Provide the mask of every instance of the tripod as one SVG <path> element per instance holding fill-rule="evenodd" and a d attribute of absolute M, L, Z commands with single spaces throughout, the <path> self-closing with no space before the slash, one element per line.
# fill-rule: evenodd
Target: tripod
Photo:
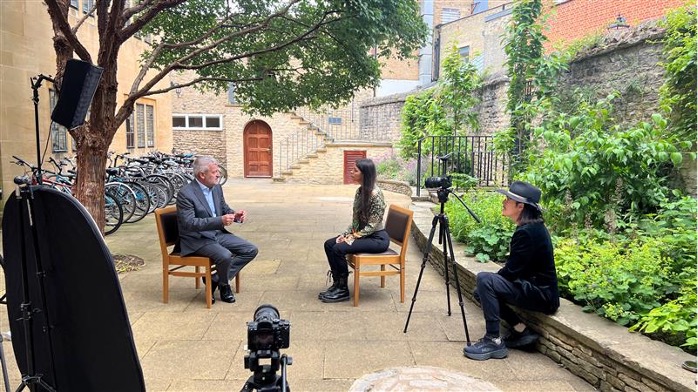
<path fill-rule="evenodd" d="M 479 223 L 479 219 L 458 196 L 446 187 L 442 186 L 437 190 L 437 194 L 440 205 L 440 213 L 433 218 L 431 230 L 427 242 L 417 282 L 405 326 L 403 332 L 406 333 L 407 331 L 421 281 L 424 271 L 431 249 L 434 236 L 438 225 L 439 233 L 439 244 L 443 244 L 444 268 L 447 299 L 448 316 L 451 316 L 450 284 L 449 267 L 449 257 L 451 264 L 452 270 L 454 277 L 465 333 L 467 345 L 471 345 L 464 308 L 464 304 L 458 276 L 448 219 L 444 211 L 444 206 L 448 199 L 448 194 L 452 193 L 461 203 L 475 220 Z"/>
<path fill-rule="evenodd" d="M 22 301 L 20 305 L 22 326 L 24 334 L 26 369 L 26 374 L 23 374 L 21 384 L 16 391 L 20 391 L 27 387 L 33 392 L 39 387 L 46 391 L 52 392 L 56 390 L 44 380 L 42 374 L 36 374 L 34 354 L 35 353 L 33 329 L 37 327 L 33 324 L 34 313 L 41 313 L 46 322 L 46 326 L 50 329 L 49 313 L 47 306 L 44 283 L 45 272 L 42 265 L 38 243 L 38 236 L 34 219 L 32 215 L 34 210 L 33 202 L 34 198 L 33 189 L 24 178 L 18 177 L 13 181 L 19 186 L 19 209 L 18 207 L 21 241 L 21 254 L 22 266 L 21 270 L 22 286 Z M 35 261 L 36 275 L 38 281 L 37 285 L 41 307 L 35 308 L 32 304 L 30 290 L 28 263 L 27 257 L 28 247 L 26 236 L 27 226 L 30 226 Z M 47 333 L 45 337 L 50 351 L 52 352 L 52 346 L 51 333 Z M 53 375 L 52 380 L 56 379 L 53 364 L 53 355 L 51 355 L 49 366 Z"/>
<path fill-rule="evenodd" d="M 277 352 L 272 354 L 271 365 L 263 365 L 260 367 L 256 353 L 251 353 L 250 358 L 252 363 L 257 363 L 257 367 L 254 371 L 254 375 L 250 376 L 240 391 L 243 392 L 255 391 L 262 392 L 290 392 L 290 388 L 287 381 L 287 366 L 292 364 L 292 358 L 284 354 L 279 358 Z M 281 370 L 281 376 L 276 375 L 275 370 L 280 366 Z"/>

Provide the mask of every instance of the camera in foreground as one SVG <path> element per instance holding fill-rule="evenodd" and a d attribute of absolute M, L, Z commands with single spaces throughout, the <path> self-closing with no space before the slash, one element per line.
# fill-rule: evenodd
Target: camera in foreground
<path fill-rule="evenodd" d="M 450 176 L 448 177 L 430 177 L 426 178 L 425 183 L 425 187 L 428 189 L 442 188 L 445 189 L 452 187 L 452 180 Z"/>
<path fill-rule="evenodd" d="M 279 311 L 272 305 L 266 304 L 258 307 L 254 314 L 254 320 L 247 322 L 247 353 L 244 358 L 244 367 L 255 373 L 248 380 L 242 390 L 247 391 L 255 390 L 260 391 L 290 391 L 286 378 L 286 366 L 292 364 L 292 358 L 285 354 L 281 355 L 279 350 L 290 347 L 290 322 L 280 318 Z M 282 372 L 280 377 L 275 374 L 280 368 Z"/>

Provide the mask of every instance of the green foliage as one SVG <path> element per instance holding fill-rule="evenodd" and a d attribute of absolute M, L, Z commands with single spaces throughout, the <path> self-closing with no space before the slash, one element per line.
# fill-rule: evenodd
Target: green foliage
<path fill-rule="evenodd" d="M 508 253 L 510 239 L 514 229 L 513 223 L 507 218 L 502 216 L 502 205 L 503 197 L 497 193 L 484 191 L 467 192 L 462 198 L 468 207 L 481 219 L 482 223 L 477 223 L 458 200 L 450 199 L 445 206 L 445 211 L 449 218 L 451 232 L 454 240 L 465 243 L 467 247 L 466 252 L 481 262 L 494 261 L 503 261 Z"/>
<path fill-rule="evenodd" d="M 426 41 L 427 29 L 419 15 L 418 3 L 410 1 L 382 0 L 322 1 L 302 0 L 288 4 L 270 0 L 187 0 L 173 7 L 160 7 L 158 12 L 145 7 L 143 15 L 154 12 L 158 15 L 141 31 L 155 36 L 151 50 L 144 54 L 143 60 L 153 68 L 165 70 L 192 70 L 198 75 L 197 88 L 221 93 L 227 90 L 229 82 L 235 83 L 236 95 L 249 111 L 267 115 L 301 106 L 317 107 L 325 103 L 336 105 L 349 100 L 357 89 L 377 86 L 380 80 L 380 61 L 389 57 L 408 58 Z"/>
<path fill-rule="evenodd" d="M 417 156 L 419 141 L 428 136 L 449 136 L 464 135 L 467 129 L 479 131 L 479 123 L 477 113 L 472 109 L 481 102 L 477 94 L 481 86 L 482 80 L 474 65 L 463 60 L 455 46 L 453 46 L 444 60 L 443 65 L 444 69 L 443 78 L 438 82 L 436 87 L 407 97 L 402 113 L 402 129 L 399 144 L 403 158 L 413 158 Z M 431 151 L 431 140 L 425 140 L 421 151 Z"/>
<path fill-rule="evenodd" d="M 661 242 L 655 239 L 646 238 L 641 241 L 610 241 L 578 240 L 566 239 L 558 241 L 555 248 L 555 257 L 559 284 L 562 291 L 569 292 L 577 302 L 584 306 L 584 310 L 596 313 L 624 325 L 632 324 L 638 321 L 640 316 L 659 306 L 659 300 L 671 291 L 671 274 L 670 261 L 660 255 Z"/>
<path fill-rule="evenodd" d="M 526 162 L 527 152 L 531 147 L 532 120 L 547 107 L 559 100 L 554 94 L 558 75 L 567 68 L 568 57 L 555 53 L 547 57 L 543 57 L 543 44 L 546 40 L 541 27 L 543 20 L 541 16 L 542 0 L 522 0 L 517 2 L 512 12 L 512 18 L 506 29 L 504 48 L 507 58 L 507 73 L 510 80 L 508 92 L 507 110 L 510 116 L 510 128 L 499 131 L 495 139 L 495 146 L 498 151 L 510 155 L 510 176 L 522 170 Z"/>
<path fill-rule="evenodd" d="M 377 157 L 373 159 L 376 166 L 378 176 L 382 179 L 388 179 L 402 181 L 406 182 L 412 186 L 416 186 L 418 176 L 417 175 L 417 160 L 413 158 L 406 160 L 398 156 L 391 150 L 389 153 Z M 423 164 L 421 178 L 424 178 L 424 176 L 426 169 Z"/>
<path fill-rule="evenodd" d="M 696 299 L 695 280 L 691 281 L 690 279 L 684 283 L 679 297 L 666 303 L 659 307 L 653 309 L 647 314 L 641 317 L 638 323 L 634 325 L 629 329 L 632 331 L 640 331 L 652 335 L 666 336 L 669 342 L 686 348 L 686 350 L 695 354 L 697 345 L 696 332 L 697 327 L 696 318 L 696 309 L 697 303 Z"/>
<path fill-rule="evenodd" d="M 696 49 L 696 17 L 695 4 L 691 3 L 685 7 L 670 12 L 663 24 L 666 29 L 666 33 L 663 39 L 663 50 L 665 58 L 662 64 L 665 70 L 666 76 L 665 83 L 660 90 L 660 105 L 668 115 L 670 122 L 670 131 L 667 136 L 681 140 L 689 140 L 695 142 L 697 136 L 696 131 L 696 86 L 697 82 Z"/>
<path fill-rule="evenodd" d="M 575 115 L 559 114 L 548 117 L 535 133 L 539 143 L 546 146 L 545 150 L 537 151 L 532 155 L 526 179 L 540 187 L 545 195 L 546 206 L 558 214 L 554 223 L 555 228 L 564 230 L 576 227 L 608 228 L 614 230 L 620 217 L 627 219 L 656 211 L 660 204 L 672 194 L 667 186 L 667 175 L 670 169 L 681 162 L 682 156 L 678 147 L 664 138 L 667 122 L 662 116 L 654 114 L 651 123 L 643 122 L 624 131 L 610 117 L 612 96 L 595 104 L 582 103 Z"/>

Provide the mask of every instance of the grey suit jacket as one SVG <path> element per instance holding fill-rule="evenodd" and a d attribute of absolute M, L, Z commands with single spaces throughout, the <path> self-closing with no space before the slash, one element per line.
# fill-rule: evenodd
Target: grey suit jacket
<path fill-rule="evenodd" d="M 180 190 L 177 197 L 178 224 L 180 239 L 181 255 L 187 255 L 192 254 L 205 245 L 216 242 L 215 236 L 217 231 L 227 232 L 224 227 L 221 216 L 225 214 L 235 213 L 225 202 L 221 186 L 217 185 L 212 188 L 213 201 L 216 209 L 215 215 L 212 213 L 198 182 L 194 180 Z"/>

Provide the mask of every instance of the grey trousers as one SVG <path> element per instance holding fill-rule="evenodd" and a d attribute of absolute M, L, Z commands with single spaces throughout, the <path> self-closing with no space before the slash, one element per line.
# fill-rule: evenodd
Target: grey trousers
<path fill-rule="evenodd" d="M 211 278 L 220 285 L 225 285 L 229 283 L 245 265 L 255 258 L 258 253 L 258 248 L 249 242 L 233 234 L 229 233 L 220 232 L 216 234 L 216 243 L 208 244 L 197 250 L 195 254 L 208 257 L 213 261 L 217 268 L 218 273 Z M 220 277 L 224 271 L 228 271 L 226 279 L 221 281 Z"/>

